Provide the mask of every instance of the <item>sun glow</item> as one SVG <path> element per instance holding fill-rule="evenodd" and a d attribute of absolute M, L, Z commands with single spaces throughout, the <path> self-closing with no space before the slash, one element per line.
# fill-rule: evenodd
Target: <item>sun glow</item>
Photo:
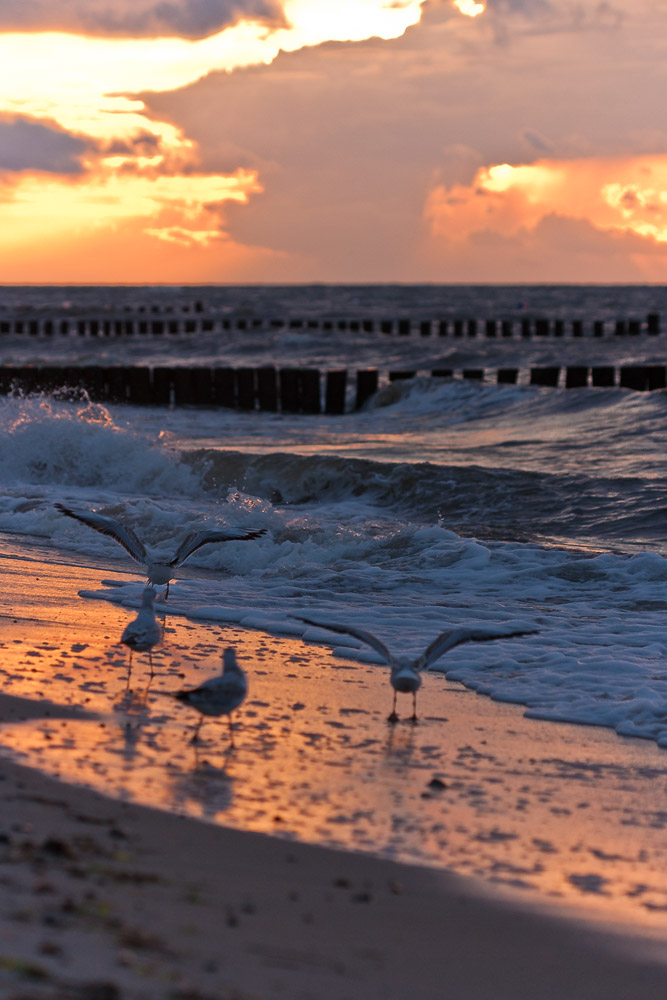
<path fill-rule="evenodd" d="M 181 243 L 206 243 L 224 237 L 224 231 L 211 206 L 219 207 L 228 201 L 246 203 L 251 194 L 261 191 L 255 172 L 238 171 L 233 176 L 137 176 L 112 173 L 74 182 L 34 175 L 27 176 L 15 187 L 0 188 L 0 221 L 3 237 L 3 249 L 27 244 L 45 237 L 55 240 L 116 227 L 129 220 L 149 220 L 163 223 L 143 230 L 159 238 L 167 238 L 162 231 L 170 228 L 179 231 Z"/>
<path fill-rule="evenodd" d="M 475 17 L 481 14 L 485 11 L 486 7 L 485 3 L 479 2 L 475 2 L 475 0 L 453 0 L 454 6 L 456 6 L 461 13 L 470 17 Z"/>
<path fill-rule="evenodd" d="M 545 160 L 527 165 L 496 164 L 479 169 L 469 185 L 435 186 L 426 200 L 425 215 L 430 224 L 432 235 L 454 245 L 495 236 L 501 239 L 525 238 L 545 224 L 561 220 L 583 225 L 579 230 L 580 241 L 587 232 L 592 252 L 599 246 L 594 240 L 596 232 L 605 238 L 637 240 L 626 244 L 628 254 L 653 255 L 667 244 L 667 155 L 626 159 L 593 159 L 562 161 Z M 573 249 L 581 250 L 581 243 L 575 240 Z"/>

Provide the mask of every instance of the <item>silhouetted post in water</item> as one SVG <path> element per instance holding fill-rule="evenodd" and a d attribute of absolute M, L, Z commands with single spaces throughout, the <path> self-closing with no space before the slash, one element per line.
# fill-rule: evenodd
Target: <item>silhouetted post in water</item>
<path fill-rule="evenodd" d="M 463 336 L 464 331 L 464 327 L 463 320 L 459 319 L 454 319 L 454 336 L 458 338 Z"/>
<path fill-rule="evenodd" d="M 236 370 L 236 404 L 239 409 L 248 410 L 254 410 L 256 397 L 256 382 L 255 369 L 243 367 Z"/>
<path fill-rule="evenodd" d="M 485 332 L 487 337 L 491 338 L 495 338 L 497 335 L 497 323 L 495 320 L 487 319 L 485 323 Z"/>
<path fill-rule="evenodd" d="M 283 412 L 316 414 L 320 412 L 320 374 L 318 369 L 294 369 L 284 368 L 279 370 L 280 398 L 280 405 Z"/>
<path fill-rule="evenodd" d="M 213 369 L 213 397 L 215 405 L 230 408 L 235 408 L 236 404 L 236 381 L 234 369 L 227 367 L 222 367 Z"/>
<path fill-rule="evenodd" d="M 448 378 L 452 376 L 452 369 L 431 369 L 431 377 Z"/>
<path fill-rule="evenodd" d="M 399 335 L 407 336 L 411 333 L 411 321 L 408 319 L 402 319 L 398 321 L 398 331 Z"/>
<path fill-rule="evenodd" d="M 613 387 L 615 384 L 615 369 L 611 366 L 595 366 L 591 368 L 591 384 L 595 387 Z"/>
<path fill-rule="evenodd" d="M 357 372 L 357 379 L 355 409 L 360 409 L 369 398 L 376 393 L 378 385 L 378 373 L 376 369 L 370 369 L 368 370 L 361 370 Z"/>
<path fill-rule="evenodd" d="M 497 384 L 516 384 L 518 376 L 518 368 L 502 368 L 497 370 Z"/>
<path fill-rule="evenodd" d="M 628 331 L 629 335 L 634 336 L 640 335 L 641 331 L 641 325 L 639 319 L 630 319 L 628 322 Z"/>
<path fill-rule="evenodd" d="M 298 370 L 289 368 L 282 368 L 279 370 L 280 402 L 280 407 L 283 412 L 287 412 L 294 413 L 299 412 L 298 391 Z"/>
<path fill-rule="evenodd" d="M 593 333 L 594 337 L 602 337 L 604 334 L 604 321 L 598 320 L 593 322 Z"/>
<path fill-rule="evenodd" d="M 127 401 L 127 375 L 128 369 L 122 366 L 111 366 L 107 369 L 108 397 L 110 402 L 123 403 Z"/>
<path fill-rule="evenodd" d="M 152 400 L 155 405 L 170 405 L 172 400 L 171 398 L 173 374 L 174 368 L 160 366 L 152 369 Z"/>
<path fill-rule="evenodd" d="M 463 369 L 462 374 L 463 378 L 467 380 L 473 380 L 482 381 L 484 378 L 484 369 Z"/>
<path fill-rule="evenodd" d="M 553 387 L 557 386 L 560 373 L 560 367 L 548 366 L 550 367 L 539 367 L 531 368 L 530 373 L 530 385 L 547 386 Z"/>
<path fill-rule="evenodd" d="M 372 319 L 365 319 L 362 323 L 362 329 L 366 332 L 374 332 L 374 323 Z"/>
<path fill-rule="evenodd" d="M 621 319 L 617 319 L 615 325 L 615 336 L 624 336 L 627 332 L 626 328 L 626 324 L 625 320 Z"/>
<path fill-rule="evenodd" d="M 151 333 L 154 335 L 164 335 L 164 321 L 156 320 L 151 322 Z"/>
<path fill-rule="evenodd" d="M 77 330 L 78 336 L 84 337 L 86 333 L 86 322 L 81 319 L 77 321 Z"/>
<path fill-rule="evenodd" d="M 571 366 L 566 368 L 566 380 L 565 382 L 566 388 L 577 388 L 586 387 L 588 383 L 588 368 L 581 366 Z"/>
<path fill-rule="evenodd" d="M 192 369 L 192 389 L 195 403 L 208 406 L 213 405 L 214 401 L 213 374 L 213 370 L 207 366 L 203 366 Z"/>
<path fill-rule="evenodd" d="M 621 387 L 643 391 L 649 391 L 666 388 L 667 382 L 665 365 L 647 365 L 645 366 L 621 366 L 619 383 Z"/>
<path fill-rule="evenodd" d="M 420 324 L 420 333 L 423 337 L 431 335 L 432 331 L 432 325 L 430 320 L 423 320 Z"/>
<path fill-rule="evenodd" d="M 320 373 L 318 369 L 303 369 L 299 371 L 299 398 L 300 412 L 308 414 L 319 414 L 321 410 L 320 385 Z"/>
<path fill-rule="evenodd" d="M 438 334 L 441 338 L 447 336 L 448 332 L 448 323 L 446 319 L 441 319 L 438 324 Z"/>
<path fill-rule="evenodd" d="M 535 334 L 538 336 L 549 336 L 549 321 L 544 318 L 538 318 L 535 322 Z"/>
<path fill-rule="evenodd" d="M 275 412 L 278 408 L 278 393 L 276 369 L 271 366 L 265 366 L 257 369 L 257 396 L 260 410 Z"/>
<path fill-rule="evenodd" d="M 390 320 L 382 320 L 380 324 L 380 329 L 382 333 L 387 334 L 391 334 L 393 331 L 393 322 Z"/>
<path fill-rule="evenodd" d="M 46 320 L 43 325 L 43 332 L 45 336 L 52 336 L 54 332 L 54 325 L 52 320 Z"/>
<path fill-rule="evenodd" d="M 573 337 L 578 338 L 583 337 L 583 321 L 579 319 L 572 320 L 572 331 Z"/>
<path fill-rule="evenodd" d="M 390 382 L 410 379 L 415 377 L 415 372 L 406 370 L 397 370 L 393 371 L 389 371 L 388 376 Z"/>
<path fill-rule="evenodd" d="M 343 414 L 345 410 L 347 370 L 331 370 L 327 372 L 326 382 L 325 403 L 325 412 L 328 414 Z"/>
<path fill-rule="evenodd" d="M 512 320 L 507 319 L 502 321 L 501 326 L 502 336 L 505 338 L 511 338 L 513 335 L 513 324 Z"/>
<path fill-rule="evenodd" d="M 522 317 L 521 322 L 521 335 L 523 338 L 527 338 L 531 336 L 531 321 L 529 317 Z"/>
<path fill-rule="evenodd" d="M 647 315 L 647 334 L 656 335 L 660 333 L 660 314 L 653 312 Z"/>
<path fill-rule="evenodd" d="M 80 370 L 79 383 L 86 391 L 91 401 L 96 402 L 104 401 L 108 398 L 106 374 L 107 369 L 101 366 L 88 366 Z"/>
<path fill-rule="evenodd" d="M 59 330 L 60 335 L 68 336 L 70 331 L 69 320 L 65 319 L 60 321 Z"/>
<path fill-rule="evenodd" d="M 468 319 L 466 324 L 467 332 L 467 337 L 477 337 L 478 328 L 477 319 Z"/>
<path fill-rule="evenodd" d="M 563 337 L 565 332 L 564 325 L 564 321 L 561 319 L 556 319 L 554 322 L 554 326 L 553 333 L 555 337 Z"/>
<path fill-rule="evenodd" d="M 151 400 L 151 390 L 150 369 L 143 367 L 126 368 L 125 375 L 127 391 L 127 401 L 135 404 L 148 404 Z"/>

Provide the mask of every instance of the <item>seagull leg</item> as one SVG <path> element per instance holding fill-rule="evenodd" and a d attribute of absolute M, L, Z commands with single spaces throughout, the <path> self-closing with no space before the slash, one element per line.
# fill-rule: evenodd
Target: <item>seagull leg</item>
<path fill-rule="evenodd" d="M 203 721 L 203 715 L 199 720 L 196 727 L 194 734 L 190 741 L 193 744 L 197 744 L 199 741 L 199 732 L 201 728 Z"/>
<path fill-rule="evenodd" d="M 128 670 L 126 684 L 126 689 L 129 689 L 132 669 L 132 650 L 130 647 Z"/>
<path fill-rule="evenodd" d="M 149 650 L 149 654 L 150 676 L 151 680 L 154 676 L 154 671 L 152 661 L 152 652 L 153 651 Z"/>
<path fill-rule="evenodd" d="M 416 723 L 418 721 L 416 705 L 416 692 L 413 692 L 413 713 L 411 719 L 412 721 Z"/>
<path fill-rule="evenodd" d="M 164 599 L 165 603 L 168 599 L 169 593 L 169 586 L 170 582 L 168 580 L 166 587 L 166 589 L 164 595 Z"/>
<path fill-rule="evenodd" d="M 388 721 L 394 723 L 398 721 L 398 716 L 396 710 L 397 693 L 394 689 L 392 711 L 388 717 Z"/>

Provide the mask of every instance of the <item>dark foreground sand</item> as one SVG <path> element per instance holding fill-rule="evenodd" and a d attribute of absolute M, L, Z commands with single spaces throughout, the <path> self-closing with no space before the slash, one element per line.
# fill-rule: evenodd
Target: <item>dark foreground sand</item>
<path fill-rule="evenodd" d="M 610 1000 L 663 1000 L 667 993 L 667 965 L 661 913 L 649 927 L 616 917 L 613 931 L 584 918 L 582 909 L 557 917 L 535 904 L 539 892 L 524 906 L 483 889 L 481 883 L 425 867 L 418 868 L 218 826 L 111 799 L 0 760 L 0 998 L 11 1000 L 138 1000 L 142 998 L 237 1000 L 283 997 L 293 1000 Z M 452 745 L 451 773 L 460 775 L 450 821 L 454 846 L 457 803 L 487 784 L 507 796 L 507 828 L 530 812 L 539 817 L 540 799 L 547 799 L 557 826 L 543 842 L 533 831 L 523 837 L 546 863 L 576 819 L 576 801 L 588 817 L 595 811 L 607 770 L 599 766 L 592 781 L 579 763 L 575 782 L 558 777 L 558 804 L 573 806 L 565 817 L 548 790 L 558 729 L 534 722 L 524 734 L 507 725 L 507 709 L 465 693 L 438 691 L 433 678 L 432 695 L 452 718 L 425 722 L 417 738 L 430 740 L 445 732 Z M 35 688 L 43 688 L 53 659 L 72 646 L 73 624 L 80 614 L 88 647 L 76 656 L 93 664 L 108 644 L 109 621 L 117 628 L 127 611 L 75 597 L 75 579 L 61 566 L 49 584 L 44 564 L 29 580 L 24 565 L 4 566 L 13 583 L 11 602 L 7 596 L 0 663 L 9 677 L 20 677 L 21 669 L 41 669 Z M 267 696 L 239 719 L 236 782 L 250 789 L 265 750 L 258 740 L 272 725 L 271 688 Z M 575 835 L 582 848 L 593 845 L 599 872 L 611 873 L 625 864 L 641 879 L 642 856 L 651 854 L 652 839 L 630 860 L 614 856 L 601 819 L 592 825 L 603 839 L 593 841 L 587 826 Z M 81 713 L 49 703 L 0 695 L 0 723 L 10 726 L 43 715 L 56 720 Z M 363 675 L 366 695 L 353 679 L 353 695 L 378 705 L 363 718 L 369 734 L 385 726 L 388 690 L 384 675 L 372 668 Z M 161 663 L 194 641 L 200 630 L 175 624 Z M 492 804 L 466 814 L 474 850 L 486 851 L 483 820 Z M 532 732 L 554 734 L 546 775 L 544 749 L 539 760 L 525 759 Z M 659 798 L 665 779 L 655 750 L 646 749 L 654 769 L 643 776 Z M 341 679 L 321 672 L 312 683 L 339 687 Z M 502 795 L 487 815 L 497 835 Z M 488 772 L 470 756 L 470 741 L 488 761 Z M 280 682 L 278 657 L 269 676 L 256 683 Z M 598 816 L 618 818 L 603 798 Z M 522 748 L 521 774 L 511 755 L 519 752 L 510 740 Z M 638 823 L 640 805 L 623 813 Z M 293 640 L 271 640 L 268 653 Z M 313 660 L 325 662 L 326 651 L 312 649 Z M 209 750 L 225 731 L 210 732 Z M 305 692 L 301 715 L 309 712 L 310 694 Z M 380 756 L 379 772 L 395 758 Z M 185 773 L 195 766 L 184 752 Z M 308 648 L 300 644 L 301 659 L 309 660 Z M 608 755 L 610 736 L 600 744 Z"/>
<path fill-rule="evenodd" d="M 656 949 L 611 935 L 485 897 L 466 881 L 427 869 L 402 866 L 357 854 L 289 844 L 267 836 L 228 830 L 149 809 L 112 802 L 93 792 L 64 786 L 29 770 L 3 763 L 1 772 L 0 869 L 0 996 L 10 998 L 86 998 L 92 1000 L 151 997 L 241 999 L 273 997 L 385 1000 L 412 997 L 457 1000 L 662 998 L 667 994 L 667 970 Z M 3 698 L 2 715 L 18 708 Z"/>

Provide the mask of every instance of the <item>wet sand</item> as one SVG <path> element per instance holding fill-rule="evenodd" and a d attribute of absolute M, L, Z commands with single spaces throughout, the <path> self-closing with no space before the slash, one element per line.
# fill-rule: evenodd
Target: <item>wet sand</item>
<path fill-rule="evenodd" d="M 128 684 L 126 651 L 115 644 L 132 610 L 77 597 L 77 589 L 97 587 L 105 572 L 96 567 L 48 566 L 33 555 L 1 559 L 4 583 L 0 662 L 0 748 L 0 880 L 0 997 L 142 997 L 439 998 L 664 997 L 667 981 L 662 945 L 667 921 L 667 847 L 664 842 L 667 761 L 657 747 L 602 731 L 525 720 L 520 707 L 491 703 L 436 675 L 427 677 L 420 698 L 420 723 L 386 724 L 391 698 L 386 674 L 295 640 L 168 617 L 152 684 L 145 663 L 137 656 Z M 207 720 L 198 752 L 188 742 L 197 717 L 166 694 L 216 673 L 225 644 L 234 644 L 250 677 L 251 694 L 237 717 L 235 751 L 228 753 L 226 722 Z"/>

